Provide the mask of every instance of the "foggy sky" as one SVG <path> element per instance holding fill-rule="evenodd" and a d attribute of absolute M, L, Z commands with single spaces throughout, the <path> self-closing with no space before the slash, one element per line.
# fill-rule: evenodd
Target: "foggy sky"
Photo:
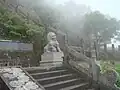
<path fill-rule="evenodd" d="M 84 4 L 88 6 L 90 6 L 93 11 L 95 10 L 99 10 L 100 12 L 104 14 L 109 15 L 116 18 L 120 20 L 120 11 L 119 10 L 120 6 L 119 3 L 120 5 L 120 0 L 72 0 L 74 1 L 78 4 Z M 59 4 L 63 4 L 65 2 L 70 0 L 53 0 L 51 1 L 55 1 L 55 3 Z"/>

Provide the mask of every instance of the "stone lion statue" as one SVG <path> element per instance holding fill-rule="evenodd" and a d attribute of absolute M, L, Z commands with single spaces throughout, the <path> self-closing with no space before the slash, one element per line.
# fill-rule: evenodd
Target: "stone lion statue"
<path fill-rule="evenodd" d="M 47 36 L 48 43 L 44 48 L 44 52 L 61 52 L 60 47 L 59 49 L 59 44 L 56 38 L 56 34 L 53 32 L 49 32 Z"/>

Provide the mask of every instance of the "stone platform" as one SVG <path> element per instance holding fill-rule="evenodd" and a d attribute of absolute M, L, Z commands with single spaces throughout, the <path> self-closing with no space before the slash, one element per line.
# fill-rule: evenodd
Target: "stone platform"
<path fill-rule="evenodd" d="M 43 64 L 48 65 L 59 65 L 63 63 L 63 59 L 64 55 L 63 52 L 46 52 L 42 55 L 41 59 L 42 57 L 42 61 L 40 61 L 40 65 L 45 65 Z"/>

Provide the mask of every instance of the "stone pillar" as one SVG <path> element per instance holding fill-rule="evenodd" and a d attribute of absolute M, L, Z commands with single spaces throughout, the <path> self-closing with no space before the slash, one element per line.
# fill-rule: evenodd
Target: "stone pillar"
<path fill-rule="evenodd" d="M 107 52 L 107 44 L 104 44 L 104 51 Z"/>
<path fill-rule="evenodd" d="M 95 42 L 95 46 L 96 56 L 96 60 L 99 60 L 99 46 L 98 42 L 99 41 Z"/>
<path fill-rule="evenodd" d="M 91 68 L 92 72 L 91 70 L 92 74 L 92 77 L 94 81 L 98 81 L 99 77 L 100 68 L 99 67 L 97 64 L 96 60 L 97 58 L 97 53 L 98 55 L 97 50 L 96 42 L 95 40 L 93 44 L 92 42 L 93 45 L 91 46 L 93 46 L 91 51 L 92 55 L 92 59 Z"/>
<path fill-rule="evenodd" d="M 66 46 L 67 42 L 66 40 L 66 36 L 64 34 L 63 39 L 64 44 L 63 47 L 64 45 L 63 50 L 64 56 L 63 59 L 64 64 L 66 59 L 67 61 L 67 50 Z"/>
<path fill-rule="evenodd" d="M 115 55 L 115 47 L 113 43 L 112 46 L 112 54 Z M 111 62 L 116 63 L 114 61 Z M 113 58 L 113 60 L 114 60 L 114 59 Z"/>
<path fill-rule="evenodd" d="M 91 56 L 94 61 L 96 61 L 96 51 L 95 50 L 91 50 L 92 55 Z"/>
<path fill-rule="evenodd" d="M 91 65 L 92 63 L 91 68 L 92 72 L 91 70 L 92 74 L 92 78 L 94 81 L 98 81 L 99 78 L 100 68 L 97 64 L 96 59 L 96 51 L 94 50 L 92 50 L 92 61 Z"/>
<path fill-rule="evenodd" d="M 113 54 L 115 52 L 115 48 L 113 43 L 112 45 L 112 50 Z"/>
<path fill-rule="evenodd" d="M 66 43 L 68 44 L 69 43 L 68 38 L 68 32 L 66 32 Z"/>
<path fill-rule="evenodd" d="M 84 40 L 82 38 L 80 41 L 80 46 L 82 50 L 83 55 L 84 53 Z"/>
<path fill-rule="evenodd" d="M 120 45 L 118 45 L 118 51 L 120 51 Z"/>

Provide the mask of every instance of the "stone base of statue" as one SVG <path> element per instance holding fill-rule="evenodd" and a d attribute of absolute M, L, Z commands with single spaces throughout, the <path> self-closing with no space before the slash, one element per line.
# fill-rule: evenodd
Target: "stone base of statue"
<path fill-rule="evenodd" d="M 62 64 L 63 63 L 63 59 L 64 55 L 63 52 L 45 52 L 41 57 L 42 60 L 40 61 L 40 65 L 42 65 L 45 66 L 43 65 L 50 66 L 58 66 Z"/>

